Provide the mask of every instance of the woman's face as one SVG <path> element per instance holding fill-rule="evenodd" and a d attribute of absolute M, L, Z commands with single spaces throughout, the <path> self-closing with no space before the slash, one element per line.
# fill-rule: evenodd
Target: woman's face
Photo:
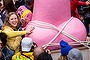
<path fill-rule="evenodd" d="M 18 19 L 16 15 L 14 14 L 12 14 L 9 19 L 9 23 L 10 23 L 12 27 L 16 27 L 18 24 Z"/>
<path fill-rule="evenodd" d="M 0 11 L 3 7 L 4 9 L 3 0 L 0 0 Z"/>

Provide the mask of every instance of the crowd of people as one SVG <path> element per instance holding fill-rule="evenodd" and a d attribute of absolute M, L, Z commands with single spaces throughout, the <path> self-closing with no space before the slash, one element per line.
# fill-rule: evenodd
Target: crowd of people
<path fill-rule="evenodd" d="M 41 48 L 43 47 L 38 47 L 38 45 L 34 42 L 33 42 L 32 38 L 26 37 L 25 36 L 25 35 L 33 33 L 34 28 L 35 27 L 31 26 L 29 31 L 26 31 L 25 28 L 29 21 L 31 21 L 33 12 L 34 0 L 0 0 L 0 60 L 53 60 L 53 58 L 52 58 L 50 50 L 46 49 Z M 78 11 L 80 7 L 84 7 L 89 6 L 90 2 L 90 1 L 84 1 L 74 0 L 70 0 L 71 14 L 71 16 L 78 18 L 81 20 L 82 16 L 83 16 L 84 23 L 87 31 L 87 35 L 90 36 L 89 33 L 89 21 L 90 17 L 89 15 L 89 11 L 86 7 L 85 12 L 84 14 L 77 13 L 80 11 Z M 60 60 L 83 60 L 83 56 L 80 50 L 73 48 L 66 42 L 63 40 L 61 40 L 60 42 L 61 52 L 61 56 L 57 59 Z M 23 8 L 27 9 L 25 10 L 27 11 L 23 11 Z M 28 16 L 27 14 L 28 12 Z"/>

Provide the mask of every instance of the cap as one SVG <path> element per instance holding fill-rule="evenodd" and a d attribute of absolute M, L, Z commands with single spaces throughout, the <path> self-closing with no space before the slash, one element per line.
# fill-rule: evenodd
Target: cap
<path fill-rule="evenodd" d="M 74 48 L 70 50 L 68 54 L 68 60 L 83 60 L 83 56 L 80 50 Z"/>
<path fill-rule="evenodd" d="M 61 53 L 62 56 L 68 55 L 68 53 L 72 48 L 68 43 L 62 40 L 60 41 Z"/>
<path fill-rule="evenodd" d="M 24 38 L 23 38 L 21 43 L 22 51 L 30 51 L 33 44 L 33 42 L 31 38 L 27 37 L 26 37 Z"/>

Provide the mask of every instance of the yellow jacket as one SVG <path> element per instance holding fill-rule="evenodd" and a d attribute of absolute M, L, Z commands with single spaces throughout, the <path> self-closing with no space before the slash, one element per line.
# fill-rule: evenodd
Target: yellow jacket
<path fill-rule="evenodd" d="M 19 50 L 20 44 L 20 42 L 22 39 L 21 35 L 27 34 L 26 33 L 26 31 L 14 31 L 11 27 L 7 26 L 6 25 L 3 29 L 3 33 L 4 31 L 7 35 L 8 36 L 7 41 L 7 47 L 10 49 L 15 51 L 16 54 Z"/>
<path fill-rule="evenodd" d="M 21 54 L 21 52 L 16 53 L 15 55 L 12 56 L 12 60 L 30 60 L 31 59 L 34 60 L 33 52 L 22 52 L 22 54 Z M 28 56 L 29 58 L 27 58 Z M 29 58 L 31 58 L 29 59 Z M 22 55 L 23 54 L 23 55 Z"/>

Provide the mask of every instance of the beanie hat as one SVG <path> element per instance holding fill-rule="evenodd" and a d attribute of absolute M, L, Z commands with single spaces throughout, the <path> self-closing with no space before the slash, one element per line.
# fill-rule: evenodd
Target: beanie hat
<path fill-rule="evenodd" d="M 62 40 L 60 41 L 61 53 L 62 56 L 68 55 L 68 53 L 72 48 L 68 43 Z"/>
<path fill-rule="evenodd" d="M 22 39 L 21 44 L 22 51 L 30 51 L 33 44 L 33 42 L 31 38 L 27 37 L 26 37 Z"/>
<path fill-rule="evenodd" d="M 68 54 L 68 60 L 83 60 L 83 56 L 80 50 L 74 48 L 70 50 Z"/>

